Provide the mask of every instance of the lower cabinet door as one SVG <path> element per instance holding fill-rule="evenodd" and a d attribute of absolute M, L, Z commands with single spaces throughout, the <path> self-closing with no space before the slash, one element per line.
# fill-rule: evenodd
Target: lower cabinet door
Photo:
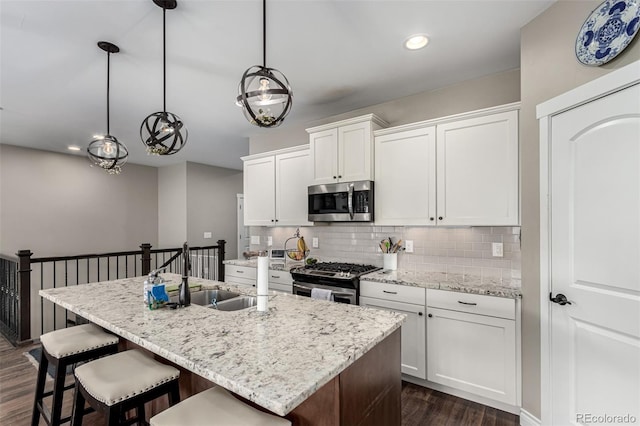
<path fill-rule="evenodd" d="M 427 312 L 427 380 L 513 405 L 517 404 L 515 321 L 506 319 L 428 307 Z"/>
<path fill-rule="evenodd" d="M 388 301 L 380 299 L 365 297 L 360 297 L 360 306 L 366 306 L 401 313 L 407 315 L 407 320 L 402 324 L 401 333 L 401 371 L 405 374 L 423 379 L 426 379 L 426 362 L 425 313 L 425 306 L 398 302 Z"/>

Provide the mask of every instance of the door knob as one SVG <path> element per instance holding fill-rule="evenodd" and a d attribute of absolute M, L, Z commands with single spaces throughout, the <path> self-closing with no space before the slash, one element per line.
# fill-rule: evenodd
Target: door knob
<path fill-rule="evenodd" d="M 573 304 L 566 298 L 566 296 L 560 293 L 558 294 L 554 297 L 552 297 L 552 293 L 550 293 L 549 296 L 550 301 L 557 303 L 563 306 L 564 305 L 569 305 Z"/>

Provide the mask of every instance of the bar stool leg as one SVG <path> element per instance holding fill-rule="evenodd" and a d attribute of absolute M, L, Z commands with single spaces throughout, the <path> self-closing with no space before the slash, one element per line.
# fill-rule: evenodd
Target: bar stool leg
<path fill-rule="evenodd" d="M 80 390 L 78 381 L 76 381 L 74 392 L 75 393 L 73 410 L 71 426 L 82 426 L 83 417 L 84 413 L 85 400 L 84 396 Z"/>
<path fill-rule="evenodd" d="M 180 401 L 179 387 L 179 383 L 177 381 L 171 388 L 168 398 L 169 398 L 169 406 L 173 406 L 179 403 Z"/>
<path fill-rule="evenodd" d="M 64 389 L 65 384 L 66 372 L 67 368 L 65 362 L 59 362 L 56 366 L 56 372 L 54 380 L 53 395 L 52 403 L 51 424 L 54 425 L 59 425 L 61 416 L 62 407 L 64 395 Z"/>
<path fill-rule="evenodd" d="M 48 360 L 44 354 L 45 353 L 41 353 L 41 359 L 39 364 L 36 387 L 35 398 L 33 408 L 31 426 L 38 426 L 39 422 L 40 412 L 40 407 L 42 407 L 42 402 L 44 391 L 45 386 L 45 382 L 48 366 Z"/>
<path fill-rule="evenodd" d="M 142 403 L 136 409 L 136 415 L 138 420 L 138 424 L 142 424 L 142 425 L 146 424 L 145 405 L 146 404 Z"/>

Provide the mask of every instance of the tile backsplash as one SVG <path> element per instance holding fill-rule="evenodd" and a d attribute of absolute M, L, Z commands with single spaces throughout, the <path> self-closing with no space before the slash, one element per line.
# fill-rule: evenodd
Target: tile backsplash
<path fill-rule="evenodd" d="M 472 275 L 501 280 L 503 284 L 519 287 L 521 275 L 520 227 L 476 227 L 454 228 L 404 227 L 341 224 L 332 224 L 309 227 L 300 227 L 300 231 L 311 251 L 310 256 L 325 261 L 336 261 L 371 264 L 383 267 L 383 260 L 378 244 L 383 239 L 391 237 L 395 243 L 399 239 L 413 241 L 414 253 L 401 252 L 398 256 L 398 269 Z M 271 248 L 284 248 L 285 241 L 294 235 L 296 228 L 282 227 L 284 228 L 250 227 L 251 236 L 260 236 L 260 244 L 251 244 L 251 250 L 263 250 Z M 503 243 L 503 257 L 492 257 L 492 246 L 494 242 Z M 315 236 L 319 241 L 319 248 L 312 248 L 312 241 Z M 292 238 L 286 248 L 295 248 L 296 240 Z M 270 235 L 273 241 L 273 247 L 266 246 Z"/>

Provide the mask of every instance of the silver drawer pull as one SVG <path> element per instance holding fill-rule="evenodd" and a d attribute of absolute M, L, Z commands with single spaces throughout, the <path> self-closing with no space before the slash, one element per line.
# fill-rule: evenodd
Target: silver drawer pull
<path fill-rule="evenodd" d="M 271 275 L 272 278 L 280 278 L 280 276 L 275 275 Z"/>
<path fill-rule="evenodd" d="M 458 301 L 458 303 L 466 305 L 475 306 L 477 305 L 477 303 L 469 302 Z"/>
<path fill-rule="evenodd" d="M 236 270 L 237 273 L 244 273 L 244 271 Z"/>
<path fill-rule="evenodd" d="M 387 291 L 388 290 L 383 290 L 384 293 L 391 294 L 397 294 L 397 292 Z"/>

